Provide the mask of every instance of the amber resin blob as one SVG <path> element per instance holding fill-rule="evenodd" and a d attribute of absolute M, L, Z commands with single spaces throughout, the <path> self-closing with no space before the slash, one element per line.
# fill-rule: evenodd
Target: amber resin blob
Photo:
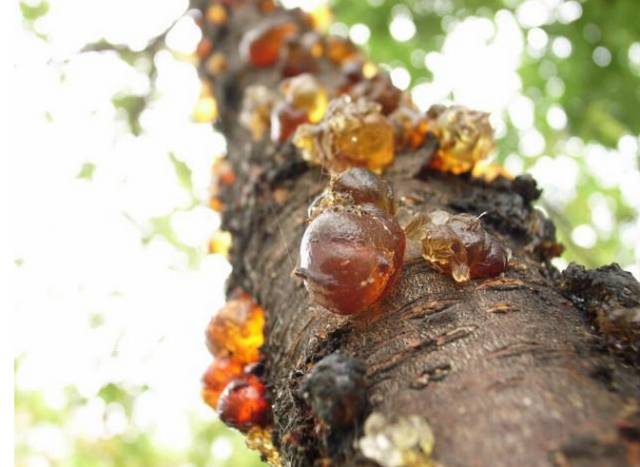
<path fill-rule="evenodd" d="M 328 102 L 327 94 L 324 88 L 316 78 L 309 74 L 303 74 L 283 81 L 280 86 L 280 91 L 285 100 L 277 103 L 271 115 L 271 137 L 274 142 L 282 143 L 288 139 L 296 130 L 299 125 L 306 123 L 319 121 L 323 116 L 327 108 Z"/>
<path fill-rule="evenodd" d="M 354 101 L 346 95 L 331 101 L 325 117 L 317 125 L 301 125 L 294 136 L 294 144 L 301 149 L 305 160 L 322 166 L 334 174 L 351 167 L 365 167 L 375 172 L 380 172 L 394 161 L 394 128 L 382 114 L 380 104 L 364 99 Z"/>
<path fill-rule="evenodd" d="M 345 63 L 346 61 L 353 60 L 360 57 L 360 52 L 350 40 L 339 36 L 328 36 L 326 39 L 326 56 L 332 63 L 339 65 Z"/>
<path fill-rule="evenodd" d="M 283 81 L 280 86 L 280 90 L 284 97 L 286 102 L 306 112 L 309 122 L 316 123 L 322 119 L 327 109 L 328 103 L 327 93 L 323 85 L 311 74 L 305 73 Z"/>
<path fill-rule="evenodd" d="M 288 39 L 284 47 L 283 58 L 282 77 L 289 77 L 296 76 L 305 73 L 316 73 L 319 69 L 319 58 L 324 54 L 324 46 L 322 37 L 316 33 L 310 31 L 298 36 L 294 36 Z"/>
<path fill-rule="evenodd" d="M 390 183 L 366 169 L 358 168 L 352 168 L 336 176 L 332 177 L 326 190 L 312 202 L 308 210 L 308 219 L 313 219 L 325 209 L 335 205 L 364 205 L 368 204 L 378 208 L 384 212 L 391 215 L 395 213 L 394 193 Z"/>
<path fill-rule="evenodd" d="M 281 50 L 286 39 L 295 35 L 298 29 L 296 25 L 290 22 L 266 22 L 246 32 L 240 43 L 240 52 L 243 58 L 254 67 L 267 67 L 276 63 L 280 56 Z"/>
<path fill-rule="evenodd" d="M 264 311 L 247 293 L 236 291 L 222 309 L 217 312 L 208 325 L 206 335 L 208 348 L 215 358 L 202 377 L 202 397 L 207 404 L 214 408 L 224 423 L 245 432 L 256 427 L 266 427 L 271 421 L 271 408 L 266 396 L 264 385 L 257 374 L 260 368 L 260 348 L 264 340 Z"/>
<path fill-rule="evenodd" d="M 238 429 L 241 431 L 247 431 L 251 428 L 256 426 L 263 427 L 267 426 L 271 421 L 271 409 L 269 403 L 266 398 L 266 390 L 264 385 L 256 375 L 249 374 L 241 378 L 233 380 L 225 389 L 218 400 L 217 411 L 221 420 L 227 425 Z"/>
<path fill-rule="evenodd" d="M 388 118 L 394 126 L 396 138 L 396 147 L 403 148 L 416 149 L 423 145 L 429 128 L 426 115 L 422 113 L 416 108 L 412 104 L 404 103 L 397 108 Z"/>
<path fill-rule="evenodd" d="M 208 348 L 215 357 L 226 357 L 230 356 L 236 360 L 245 364 L 255 362 L 259 359 L 259 349 L 263 343 L 263 329 L 265 321 L 264 311 L 247 293 L 238 293 L 221 308 L 211 320 L 208 326 L 206 334 Z"/>
<path fill-rule="evenodd" d="M 243 376 L 243 365 L 239 362 L 231 358 L 224 357 L 220 357 L 215 359 L 207 369 L 202 378 L 202 397 L 209 406 L 215 409 L 220 395 L 228 384 L 233 380 Z"/>
<path fill-rule="evenodd" d="M 319 122 L 326 112 L 328 104 L 328 98 L 326 89 L 318 79 L 311 75 L 306 73 L 282 81 L 278 90 L 273 90 L 261 85 L 249 86 L 245 91 L 239 119 L 242 126 L 250 131 L 254 140 L 261 140 L 266 131 L 270 130 L 271 140 L 277 143 L 282 143 L 289 139 L 301 124 Z"/>
<path fill-rule="evenodd" d="M 394 111 L 400 103 L 402 96 L 402 91 L 393 85 L 389 76 L 385 73 L 378 73 L 370 78 L 362 80 L 354 85 L 348 92 L 354 100 L 364 97 L 381 105 L 381 110 L 383 114 L 387 115 Z"/>
<path fill-rule="evenodd" d="M 421 242 L 422 250 L 422 256 L 438 270 L 449 275 L 457 282 L 465 282 L 471 279 L 495 276 L 505 271 L 508 264 L 509 252 L 498 239 L 487 232 L 478 218 L 467 214 L 451 214 L 441 210 L 430 213 L 426 218 L 421 219 L 406 228 L 408 235 Z"/>
<path fill-rule="evenodd" d="M 427 113 L 428 130 L 435 135 L 439 143 L 439 148 L 435 156 L 430 163 L 430 167 L 446 172 L 459 174 L 471 171 L 476 163 L 486 157 L 494 148 L 493 130 L 489 121 L 489 113 L 475 111 L 459 106 L 448 107 L 440 105 L 433 105 Z"/>
<path fill-rule="evenodd" d="M 300 266 L 295 273 L 303 278 L 311 299 L 334 313 L 348 315 L 360 313 L 381 299 L 393 282 L 401 268 L 405 245 L 404 233 L 393 216 L 393 199 L 389 186 L 373 174 L 362 169 L 352 169 L 333 179 L 328 190 L 315 201 L 310 213 L 313 218 L 303 236 L 300 248 Z"/>
<path fill-rule="evenodd" d="M 271 138 L 273 142 L 282 143 L 289 139 L 300 125 L 310 122 L 306 111 L 286 102 L 280 102 L 274 106 L 271 116 Z"/>

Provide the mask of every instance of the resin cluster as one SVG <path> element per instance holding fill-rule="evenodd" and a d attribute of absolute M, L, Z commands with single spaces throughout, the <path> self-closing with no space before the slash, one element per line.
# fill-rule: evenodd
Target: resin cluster
<path fill-rule="evenodd" d="M 282 75 L 286 77 L 308 72 L 316 73 L 322 61 L 326 60 L 336 65 L 340 65 L 348 60 L 360 56 L 357 48 L 349 41 L 339 37 L 325 37 L 311 30 L 313 18 L 306 16 L 301 12 L 297 12 L 298 17 L 293 13 L 290 20 L 280 20 L 268 19 L 246 32 L 240 43 L 240 53 L 246 63 L 255 68 L 262 68 L 280 64 Z"/>
<path fill-rule="evenodd" d="M 394 216 L 394 204 L 392 190 L 386 182 L 366 169 L 354 168 L 333 177 L 327 190 L 314 201 L 309 210 L 310 221 L 303 236 L 300 247 L 300 264 L 295 273 L 303 279 L 312 300 L 334 313 L 348 315 L 360 313 L 379 301 L 389 289 L 400 271 L 405 247 L 405 236 Z"/>
<path fill-rule="evenodd" d="M 287 21 L 266 21 L 245 33 L 240 43 L 240 53 L 244 60 L 253 66 L 259 68 L 271 66 L 277 62 L 284 44 L 287 39 L 293 36 L 297 33 L 297 27 L 295 23 Z"/>
<path fill-rule="evenodd" d="M 447 107 L 438 105 L 430 108 L 426 115 L 429 129 L 437 138 L 439 147 L 435 157 L 431 162 L 431 167 L 443 171 L 458 174 L 471 171 L 476 163 L 485 158 L 494 148 L 493 132 L 487 113 L 470 110 L 460 106 Z"/>
<path fill-rule="evenodd" d="M 249 68 L 274 70 L 280 81 L 276 84 L 255 84 L 245 88 L 239 120 L 257 142 L 267 134 L 274 143 L 281 144 L 292 139 L 304 158 L 312 164 L 320 165 L 331 173 L 338 173 L 350 167 L 364 167 L 379 173 L 393 163 L 396 151 L 419 149 L 429 136 L 437 141 L 437 149 L 427 163 L 431 169 L 458 174 L 469 172 L 492 151 L 494 146 L 493 133 L 487 114 L 458 106 L 433 105 L 427 112 L 420 111 L 412 102 L 409 96 L 394 86 L 388 74 L 379 71 L 376 66 L 367 61 L 347 38 L 321 35 L 312 28 L 320 21 L 300 10 L 289 12 L 288 16 L 273 14 L 275 7 L 271 0 L 230 2 L 219 0 L 210 3 L 199 20 L 204 31 L 223 29 L 237 8 L 257 7 L 265 18 L 245 31 L 239 43 L 240 62 Z M 227 58 L 216 49 L 214 42 L 205 35 L 196 50 L 203 74 L 214 79 L 229 69 Z M 194 113 L 197 121 L 212 122 L 219 114 L 211 86 L 203 83 L 203 91 Z M 487 179 L 508 175 L 494 166 L 477 172 L 477 176 Z"/>
<path fill-rule="evenodd" d="M 332 173 L 338 173 L 350 167 L 365 167 L 376 172 L 380 172 L 394 161 L 394 129 L 382 113 L 382 106 L 376 102 L 361 98 L 354 101 L 350 97 L 344 96 L 331 101 L 327 113 L 321 122 L 315 125 L 304 125 L 298 128 L 293 143 L 300 148 L 304 159 L 314 164 L 321 165 Z"/>
<path fill-rule="evenodd" d="M 472 279 L 496 276 L 506 270 L 508 264 L 509 252 L 498 239 L 485 230 L 479 218 L 466 214 L 451 214 L 445 211 L 438 210 L 431 212 L 428 216 L 415 219 L 406 228 L 407 235 L 414 241 L 420 242 L 423 258 L 441 272 L 450 275 L 456 282 L 465 282 Z"/>
<path fill-rule="evenodd" d="M 224 423 L 245 432 L 255 427 L 267 427 L 271 420 L 271 409 L 266 397 L 264 385 L 256 373 L 255 369 L 260 358 L 260 349 L 264 340 L 263 331 L 265 319 L 264 311 L 247 293 L 237 292 L 211 319 L 206 332 L 206 343 L 214 359 L 203 376 L 202 396 L 206 403 L 215 409 Z"/>
<path fill-rule="evenodd" d="M 350 41 L 337 37 L 325 37 L 310 29 L 314 22 L 312 18 L 299 11 L 291 13 L 291 19 L 267 19 L 245 33 L 240 44 L 240 54 L 246 64 L 254 68 L 277 67 L 282 80 L 276 88 L 259 85 L 249 86 L 245 91 L 240 118 L 242 125 L 250 131 L 254 140 L 260 140 L 268 129 L 272 140 L 276 143 L 283 143 L 291 137 L 299 125 L 312 124 L 321 120 L 327 108 L 327 101 L 337 95 L 332 85 L 322 84 L 315 76 L 328 68 L 340 67 L 345 62 L 359 58 L 359 53 Z"/>
<path fill-rule="evenodd" d="M 254 140 L 260 140 L 269 128 L 272 142 L 283 143 L 291 137 L 299 125 L 320 120 L 327 109 L 328 97 L 324 87 L 312 74 L 303 74 L 283 80 L 277 90 L 272 90 L 262 85 L 249 86 L 245 92 L 240 119 L 241 124 L 250 131 Z"/>
<path fill-rule="evenodd" d="M 295 133 L 294 142 L 301 150 L 304 158 L 311 163 L 321 165 L 334 174 L 350 167 L 365 167 L 378 172 L 393 162 L 394 154 L 395 131 L 392 123 L 387 117 L 403 100 L 409 100 L 392 84 L 388 75 L 379 72 L 373 65 L 366 63 L 350 41 L 339 37 L 325 37 L 304 28 L 305 21 L 266 20 L 244 34 L 240 47 L 241 55 L 246 63 L 253 68 L 276 67 L 284 80 L 275 89 L 264 85 L 249 86 L 245 91 L 239 122 L 251 133 L 254 140 L 261 140 L 267 132 L 274 143 L 287 142 Z M 323 83 L 315 77 L 331 69 L 338 72 L 339 79 Z"/>

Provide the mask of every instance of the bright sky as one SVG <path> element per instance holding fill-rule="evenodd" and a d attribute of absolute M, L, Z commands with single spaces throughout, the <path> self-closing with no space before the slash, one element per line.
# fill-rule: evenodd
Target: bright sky
<path fill-rule="evenodd" d="M 158 97 L 141 117 L 144 133 L 137 138 L 127 133 L 126 122 L 110 101 L 116 93 L 144 93 L 150 85 L 147 76 L 111 54 L 76 54 L 82 45 L 103 38 L 140 48 L 184 12 L 185 2 L 55 0 L 48 15 L 36 24 L 36 30 L 51 38 L 47 43 L 24 31 L 11 39 L 17 51 L 15 103 L 12 126 L 16 142 L 11 159 L 12 304 L 16 354 L 21 358 L 16 380 L 18 390 L 39 390 L 54 409 L 64 403 L 64 387 L 73 386 L 90 402 L 72 413 L 65 427 L 47 427 L 45 443 L 41 427 L 20 434 L 50 458 L 63 458 L 68 447 L 65 435 L 95 439 L 123 432 L 127 422 L 119 408 L 106 407 L 96 392 L 108 382 L 151 387 L 135 402 L 134 423 L 153 434 L 159 444 L 181 450 L 191 442 L 189 415 L 213 420 L 213 413 L 199 401 L 199 379 L 209 360 L 204 344 L 204 329 L 212 313 L 223 303 L 223 283 L 230 267 L 220 255 L 204 256 L 196 268 L 189 265 L 187 256 L 158 235 L 145 244 L 140 240 L 151 232 L 151 218 L 170 215 L 170 223 L 180 242 L 204 254 L 209 236 L 218 228 L 218 216 L 203 206 L 192 207 L 191 194 L 178 183 L 169 155 L 170 151 L 193 170 L 194 195 L 205 204 L 212 160 L 224 150 L 224 139 L 206 124 L 192 123 L 189 118 L 200 88 L 194 67 L 174 59 L 168 52 L 157 57 Z M 198 40 L 193 28 L 171 39 L 177 49 Z M 92 181 L 76 178 L 85 163 L 96 166 Z"/>

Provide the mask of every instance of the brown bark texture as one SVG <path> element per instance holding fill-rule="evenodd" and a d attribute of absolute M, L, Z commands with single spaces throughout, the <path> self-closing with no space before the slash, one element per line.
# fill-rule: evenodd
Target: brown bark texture
<path fill-rule="evenodd" d="M 394 187 L 401 212 L 406 217 L 436 208 L 482 215 L 483 224 L 512 250 L 513 256 L 507 272 L 499 277 L 457 284 L 419 259 L 408 261 L 391 293 L 366 317 L 353 318 L 332 314 L 310 302 L 301 281 L 293 276 L 309 203 L 327 185 L 327 174 L 306 164 L 291 143 L 274 144 L 267 137 L 256 143 L 238 121 L 244 88 L 257 83 L 274 88 L 281 79 L 278 66 L 254 69 L 237 54 L 242 34 L 266 20 L 286 16 L 304 27 L 300 13 L 277 10 L 266 15 L 251 5 L 234 8 L 225 26 L 203 25 L 203 33 L 227 59 L 227 71 L 212 78 L 202 66 L 201 76 L 213 84 L 221 116 L 216 124 L 228 139 L 228 158 L 236 174 L 236 182 L 224 191 L 223 227 L 234 235 L 231 256 L 233 271 L 227 289 L 243 288 L 267 310 L 265 377 L 274 416 L 274 440 L 285 465 L 377 465 L 363 457 L 353 444 L 362 433 L 362 419 L 347 429 L 328 427 L 319 422 L 300 392 L 305 377 L 321 358 L 337 351 L 360 360 L 366 369 L 367 414 L 374 410 L 389 416 L 419 414 L 429 421 L 435 436 L 434 461 L 445 466 L 601 466 L 640 465 L 640 385 L 637 330 L 640 301 L 639 283 L 614 266 L 591 271 L 573 265 L 561 275 L 548 262 L 556 247 L 553 224 L 531 205 L 539 194 L 534 181 L 526 176 L 488 183 L 422 169 L 423 163 L 437 145 L 432 141 L 416 152 L 397 154 L 395 164 L 383 174 Z M 337 69 L 323 63 L 317 76 L 327 85 L 337 80 Z"/>

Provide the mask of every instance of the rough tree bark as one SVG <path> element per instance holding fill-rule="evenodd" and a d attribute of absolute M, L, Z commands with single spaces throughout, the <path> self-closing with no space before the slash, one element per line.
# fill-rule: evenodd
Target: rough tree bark
<path fill-rule="evenodd" d="M 337 349 L 366 363 L 370 409 L 391 415 L 419 413 L 429 420 L 436 438 L 435 459 L 446 466 L 640 465 L 640 380 L 635 350 L 612 351 L 608 340 L 599 333 L 593 317 L 599 308 L 617 310 L 638 307 L 638 285 L 620 272 L 613 271 L 612 282 L 621 279 L 630 303 L 621 304 L 618 296 L 596 280 L 589 291 L 604 287 L 596 297 L 587 297 L 581 287 L 598 272 L 562 276 L 547 262 L 555 245 L 553 225 L 530 206 L 538 194 L 534 182 L 524 176 L 512 182 L 502 180 L 489 184 L 419 169 L 416 161 L 425 159 L 435 146 L 429 143 L 417 153 L 399 154 L 385 177 L 392 183 L 405 214 L 439 208 L 484 215 L 484 225 L 510 247 L 514 256 L 508 271 L 502 277 L 459 285 L 419 260 L 407 262 L 397 285 L 372 316 L 356 319 L 334 315 L 311 303 L 300 281 L 293 277 L 308 204 L 326 185 L 327 175 L 305 163 L 291 144 L 277 145 L 265 140 L 255 144 L 237 121 L 244 88 L 257 82 L 274 88 L 280 79 L 277 66 L 255 70 L 238 57 L 238 44 L 243 33 L 265 19 L 252 7 L 236 9 L 224 27 L 203 26 L 204 32 L 228 61 L 227 71 L 213 79 L 202 66 L 201 75 L 213 83 L 220 111 L 218 126 L 228 139 L 228 156 L 238 179 L 224 194 L 223 227 L 233 233 L 232 266 L 228 289 L 239 287 L 251 293 L 267 311 L 266 380 L 274 413 L 274 439 L 286 465 L 303 466 L 330 460 L 336 465 L 371 465 L 346 443 L 335 445 L 314 428 L 313 416 L 299 394 L 302 379 L 319 359 Z M 317 75 L 327 84 L 336 79 L 336 71 L 327 65 Z M 289 12 L 276 11 L 269 16 L 290 16 Z M 358 437 L 358 426 L 345 439 Z"/>

